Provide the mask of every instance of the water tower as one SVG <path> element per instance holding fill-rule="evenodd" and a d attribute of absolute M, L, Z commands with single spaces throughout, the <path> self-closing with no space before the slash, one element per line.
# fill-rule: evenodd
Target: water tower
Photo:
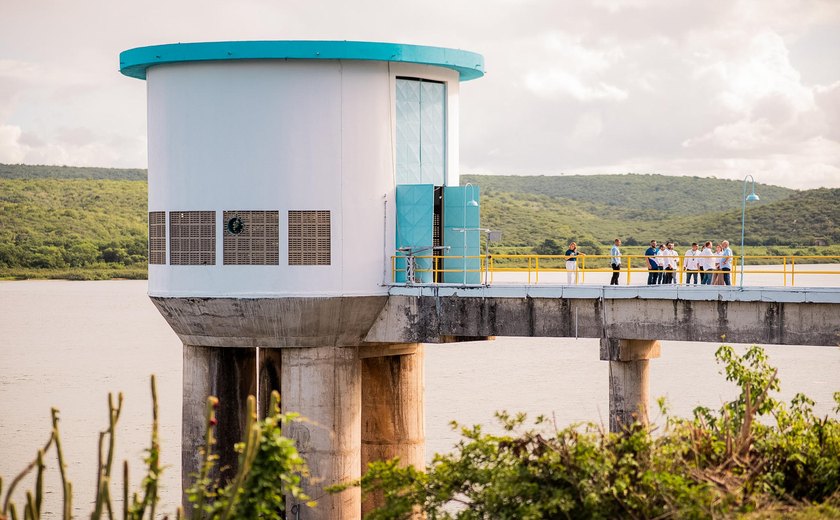
<path fill-rule="evenodd" d="M 322 486 L 357 478 L 368 461 L 399 456 L 406 464 L 424 464 L 423 356 L 420 344 L 372 344 L 364 340 L 386 303 L 390 284 L 404 282 L 406 261 L 393 256 L 445 254 L 441 272 L 431 272 L 429 259 L 417 259 L 415 282 L 478 283 L 478 261 L 467 257 L 479 254 L 478 188 L 459 186 L 458 121 L 459 83 L 483 76 L 483 57 L 467 51 L 400 44 L 338 41 L 249 41 L 159 45 L 128 50 L 120 54 L 121 73 L 148 82 L 149 296 L 184 343 L 182 459 L 183 480 L 198 469 L 197 448 L 202 441 L 204 399 L 211 394 L 221 397 L 219 446 L 230 446 L 241 437 L 245 396 L 258 392 L 264 398 L 273 388 L 281 391 L 283 409 L 299 412 L 313 421 L 291 431 L 319 483 L 307 488 L 320 507 L 302 511 L 302 518 L 359 518 L 361 509 L 359 489 L 324 496 Z M 235 453 L 223 452 L 221 464 L 235 466 Z"/>

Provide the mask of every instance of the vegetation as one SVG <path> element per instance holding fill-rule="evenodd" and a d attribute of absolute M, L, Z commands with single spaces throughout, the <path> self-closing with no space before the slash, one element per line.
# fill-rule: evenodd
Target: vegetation
<path fill-rule="evenodd" d="M 780 384 L 762 349 L 753 346 L 741 357 L 730 347 L 722 346 L 715 356 L 725 364 L 726 379 L 740 385 L 740 397 L 716 410 L 697 408 L 692 419 L 668 418 L 663 432 L 655 432 L 636 422 L 619 433 L 609 433 L 593 424 L 551 430 L 544 418 L 538 418 L 534 427 L 524 429 L 525 415 L 497 414 L 505 432 L 498 434 L 487 433 L 479 426 L 461 428 L 463 439 L 451 454 L 437 455 L 424 472 L 411 467 L 401 468 L 396 460 L 374 463 L 359 482 L 364 493 L 381 493 L 385 503 L 367 518 L 375 520 L 413 518 L 419 508 L 429 519 L 656 518 L 729 518 L 747 514 L 749 518 L 840 518 L 840 420 L 813 415 L 813 401 L 798 393 L 787 406 L 772 397 Z M 838 391 L 836 412 L 840 414 L 840 395 Z"/>
<path fill-rule="evenodd" d="M 694 177 L 674 177 L 659 175 L 626 174 L 622 175 L 531 176 L 463 175 L 460 180 L 481 186 L 486 196 L 486 191 L 534 196 L 544 196 L 550 199 L 568 201 L 574 206 L 593 204 L 597 207 L 604 207 L 610 210 L 602 214 L 611 214 L 621 219 L 658 220 L 675 217 L 740 209 L 743 183 L 739 181 Z M 787 198 L 796 191 L 786 188 L 757 183 L 756 190 L 762 200 L 756 204 L 765 204 Z"/>
<path fill-rule="evenodd" d="M 88 278 L 109 277 L 136 277 L 138 270 L 145 271 L 147 254 L 146 181 L 134 181 L 69 179 L 0 179 L 0 251 L 0 276 L 11 277 L 31 274 L 35 270 L 51 275 L 62 273 Z"/>
<path fill-rule="evenodd" d="M 192 486 L 185 491 L 191 506 L 189 517 L 196 520 L 220 520 L 254 518 L 277 520 L 283 518 L 284 494 L 289 494 L 313 507 L 315 503 L 308 500 L 301 487 L 301 476 L 307 473 L 306 465 L 296 448 L 294 441 L 282 435 L 282 427 L 290 421 L 298 420 L 298 414 L 280 414 L 279 395 L 276 391 L 271 394 L 269 416 L 261 421 L 257 421 L 254 396 L 249 396 L 247 403 L 247 422 L 242 441 L 235 448 L 239 454 L 238 471 L 228 484 L 223 485 L 210 477 L 217 465 L 218 456 L 214 454 L 217 398 L 209 397 L 207 402 L 205 443 L 202 449 L 203 465 Z M 119 393 L 115 402 L 112 394 L 108 395 L 109 427 L 100 433 L 96 494 L 91 519 L 97 520 L 105 516 L 110 519 L 120 516 L 124 520 L 156 519 L 159 483 L 162 471 L 158 430 L 158 405 L 155 379 L 153 375 L 151 380 L 153 420 L 150 445 L 145 456 L 146 472 L 140 483 L 140 490 L 130 495 L 128 461 L 123 463 L 121 516 L 114 509 L 110 485 L 117 480 L 113 474 L 114 450 L 117 424 L 122 410 L 123 396 Z M 47 443 L 38 453 L 35 460 L 11 481 L 0 509 L 0 520 L 36 520 L 48 511 L 42 510 L 44 490 L 45 457 L 50 448 L 55 448 L 62 489 L 62 518 L 71 519 L 73 508 L 72 483 L 67 479 L 66 466 L 59 433 L 59 411 L 52 408 L 53 429 Z M 12 499 L 17 484 L 35 468 L 35 491 L 27 491 L 22 517 Z M 180 507 L 173 516 L 178 519 L 185 517 Z M 3 494 L 3 481 L 0 477 L 0 498 Z"/>
<path fill-rule="evenodd" d="M 740 387 L 739 397 L 715 410 L 699 406 L 690 419 L 669 416 L 663 399 L 658 403 L 667 420 L 661 433 L 637 422 L 613 434 L 592 423 L 559 429 L 540 416 L 533 427 L 525 427 L 525 414 L 497 413 L 504 430 L 499 434 L 485 432 L 481 426 L 461 427 L 463 438 L 451 454 L 437 454 L 425 471 L 400 466 L 398 459 L 373 463 L 360 481 L 335 487 L 335 492 L 355 484 L 380 497 L 381 506 L 366 517 L 373 520 L 418 518 L 443 519 L 641 518 L 840 518 L 840 419 L 815 416 L 811 399 L 799 393 L 786 405 L 774 396 L 781 385 L 762 348 L 753 346 L 740 357 L 730 346 L 721 346 L 716 354 L 727 379 Z M 269 418 L 257 421 L 253 396 L 248 399 L 245 434 L 236 448 L 239 454 L 238 473 L 224 486 L 212 478 L 218 459 L 214 452 L 217 398 L 207 398 L 206 434 L 200 471 L 186 492 L 193 519 L 283 518 L 284 493 L 308 501 L 299 484 L 307 469 L 292 440 L 283 436 L 282 427 L 299 416 L 279 413 L 279 394 L 272 393 Z M 0 509 L 0 520 L 41 518 L 44 492 L 45 456 L 54 447 L 61 479 L 63 519 L 71 518 L 73 496 L 61 444 L 58 410 L 52 409 L 53 433 L 31 464 L 11 481 Z M 155 382 L 152 377 L 153 424 L 150 445 L 145 456 L 146 470 L 138 492 L 129 495 L 128 463 L 123 464 L 122 519 L 155 518 L 161 471 Z M 122 395 L 108 397 L 109 425 L 100 435 L 97 492 L 92 519 L 119 517 L 112 501 L 114 440 L 123 400 Z M 17 485 L 34 469 L 35 489 L 27 492 L 22 516 L 12 498 Z M 840 395 L 837 391 L 835 413 L 840 414 Z M 0 497 L 5 493 L 0 479 Z M 184 517 L 180 508 L 174 517 Z"/>
<path fill-rule="evenodd" d="M 82 179 L 105 180 L 124 180 L 147 181 L 146 169 L 122 169 L 91 167 L 54 166 L 44 165 L 0 164 L 0 179 Z"/>
<path fill-rule="evenodd" d="M 620 237 L 627 246 L 644 245 L 652 239 L 673 241 L 683 246 L 706 240 L 738 242 L 740 237 L 742 182 L 690 177 L 668 177 L 656 175 L 530 177 L 510 176 L 468 176 L 462 180 L 482 186 L 482 225 L 502 232 L 501 247 L 536 247 L 549 238 L 564 246 L 573 240 L 585 245 L 596 242 L 605 253 L 614 238 Z M 749 204 L 746 219 L 748 232 L 744 244 L 780 248 L 811 247 L 820 239 L 829 244 L 840 244 L 840 189 L 816 189 L 801 192 L 767 185 L 756 185 L 761 201 Z"/>
<path fill-rule="evenodd" d="M 628 248 L 639 246 L 639 254 L 650 239 L 675 241 L 680 249 L 694 241 L 730 239 L 734 244 L 740 236 L 742 182 L 717 179 L 634 174 L 593 176 L 463 176 L 461 180 L 482 186 L 482 226 L 502 231 L 502 242 L 492 245 L 495 253 L 516 254 L 564 250 L 572 239 L 588 254 L 607 254 L 614 237 L 620 237 Z M 0 165 L 0 278 L 60 278 L 79 279 L 142 278 L 146 276 L 147 251 L 147 192 L 146 171 L 55 166 Z M 840 247 L 840 188 L 799 191 L 767 185 L 756 185 L 761 201 L 748 205 L 746 244 L 758 248 L 755 254 L 837 255 L 839 250 L 814 245 L 818 239 Z"/>

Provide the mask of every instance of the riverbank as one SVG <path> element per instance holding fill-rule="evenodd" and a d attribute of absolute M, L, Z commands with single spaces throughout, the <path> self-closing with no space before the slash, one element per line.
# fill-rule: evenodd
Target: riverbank
<path fill-rule="evenodd" d="M 115 280 L 121 279 L 126 280 L 146 280 L 148 272 L 146 265 L 139 267 L 102 267 L 50 269 L 20 268 L 10 268 L 0 269 L 0 280 L 57 280 L 80 281 Z"/>

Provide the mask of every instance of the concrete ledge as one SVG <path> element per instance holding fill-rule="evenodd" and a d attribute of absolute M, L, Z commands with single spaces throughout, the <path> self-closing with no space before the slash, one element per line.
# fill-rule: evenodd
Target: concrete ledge
<path fill-rule="evenodd" d="M 801 290 L 775 295 L 761 288 L 743 292 L 733 288 L 717 292 L 717 298 L 690 299 L 666 297 L 682 289 L 619 288 L 636 297 L 608 298 L 600 287 L 582 288 L 550 288 L 518 287 L 518 294 L 511 287 L 448 288 L 415 287 L 395 289 L 367 336 L 366 341 L 387 343 L 438 342 L 445 336 L 477 337 L 498 336 L 618 338 L 646 340 L 666 340 L 833 346 L 840 344 L 840 298 L 837 291 Z M 662 291 L 659 298 L 640 296 L 654 290 Z M 772 301 L 772 296 L 799 301 Z M 828 300 L 819 303 L 810 300 Z"/>
<path fill-rule="evenodd" d="M 422 296 L 443 297 L 452 296 L 480 298 L 550 298 L 587 299 L 592 298 L 615 299 L 638 299 L 714 301 L 757 301 L 803 303 L 840 303 L 840 288 L 806 287 L 746 287 L 742 289 L 735 286 L 689 286 L 675 285 L 602 286 L 592 285 L 500 285 L 482 286 L 431 285 L 417 286 L 394 285 L 390 287 L 389 294 L 399 296 Z"/>
<path fill-rule="evenodd" d="M 216 347 L 253 347 L 270 348 L 293 347 L 354 346 L 362 344 L 364 338 L 388 300 L 388 296 L 366 296 L 362 297 L 329 297 L 321 298 L 301 297 L 279 298 L 172 298 L 150 297 L 156 307 L 185 344 Z"/>

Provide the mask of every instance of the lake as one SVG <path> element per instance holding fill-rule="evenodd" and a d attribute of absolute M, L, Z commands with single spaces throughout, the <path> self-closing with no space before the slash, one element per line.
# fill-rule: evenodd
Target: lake
<path fill-rule="evenodd" d="M 98 432 L 107 426 L 107 392 L 124 392 L 125 401 L 118 432 L 116 461 L 130 460 L 133 487 L 137 487 L 142 471 L 143 450 L 148 446 L 151 420 L 149 374 L 157 375 L 160 411 L 162 458 L 167 467 L 163 480 L 163 500 L 159 511 L 172 512 L 180 496 L 181 343 L 146 296 L 146 281 L 69 282 L 65 281 L 0 282 L 0 473 L 6 483 L 31 460 L 50 434 L 50 407 L 61 409 L 61 430 L 69 477 L 73 481 L 76 515 L 89 514 L 95 486 Z M 607 363 L 599 360 L 598 340 L 499 338 L 494 341 L 426 346 L 425 362 L 427 459 L 435 452 L 448 451 L 459 437 L 448 425 L 454 419 L 465 424 L 492 424 L 495 410 L 524 411 L 531 417 L 545 413 L 561 427 L 579 421 L 606 422 L 608 412 Z M 737 392 L 719 373 L 713 357 L 718 344 L 663 341 L 661 358 L 651 361 L 651 397 L 666 396 L 674 414 L 687 415 L 697 405 L 717 406 Z M 784 400 L 801 391 L 816 400 L 818 415 L 830 414 L 833 407 L 832 392 L 840 390 L 840 349 L 835 347 L 767 346 L 771 362 L 778 367 Z M 48 504 L 58 504 L 61 494 L 55 460 L 51 455 L 45 484 Z M 836 284 L 836 275 L 818 285 Z M 120 494 L 119 482 L 111 488 L 114 495 Z M 812 279 L 796 277 L 798 286 Z M 27 479 L 21 487 L 32 488 L 32 479 Z M 774 285 L 781 285 L 781 275 L 775 275 Z M 652 420 L 662 420 L 654 410 Z M 754 283 L 764 281 L 756 273 Z"/>

